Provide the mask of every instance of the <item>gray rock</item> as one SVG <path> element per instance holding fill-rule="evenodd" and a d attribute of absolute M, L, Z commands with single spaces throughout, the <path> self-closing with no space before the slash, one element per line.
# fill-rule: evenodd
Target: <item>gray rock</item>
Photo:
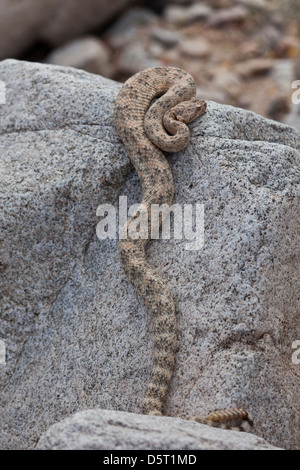
<path fill-rule="evenodd" d="M 120 72 L 129 75 L 131 75 L 146 68 L 164 65 L 158 60 L 160 59 L 153 58 L 153 51 L 147 49 L 145 44 L 141 42 L 133 41 L 125 46 L 121 51 L 117 62 L 117 66 Z"/>
<path fill-rule="evenodd" d="M 219 67 L 214 70 L 214 76 L 212 81 L 213 87 L 218 91 L 222 90 L 226 92 L 229 96 L 234 97 L 238 96 L 240 92 L 241 86 L 241 81 L 238 75 L 232 71 L 228 71 L 225 67 Z M 202 95 L 205 96 L 207 95 Z"/>
<path fill-rule="evenodd" d="M 103 41 L 96 37 L 90 36 L 86 36 L 70 42 L 54 50 L 45 60 L 45 62 L 57 65 L 69 66 L 85 70 L 91 73 L 99 74 L 105 77 L 112 77 L 113 70 L 110 59 L 111 54 L 109 49 Z"/>
<path fill-rule="evenodd" d="M 268 11 L 271 9 L 272 9 L 272 2 L 268 2 L 265 0 L 237 0 L 237 3 L 239 3 L 245 6 L 250 9 L 256 9 Z"/>
<path fill-rule="evenodd" d="M 179 25 L 185 25 L 201 20 L 208 18 L 212 12 L 212 10 L 210 6 L 204 3 L 195 3 L 189 6 L 167 5 L 165 8 L 163 14 L 166 21 L 172 24 Z"/>
<path fill-rule="evenodd" d="M 80 412 L 54 425 L 42 436 L 37 445 L 38 450 L 135 450 L 263 450 L 280 450 L 255 435 L 223 430 L 176 418 L 149 416 L 106 410 L 95 409 Z"/>
<path fill-rule="evenodd" d="M 116 0 L 109 2 L 105 0 L 66 0 L 62 2 L 58 0 L 25 0 L 15 2 L 10 0 L 2 0 L 0 7 L 0 60 L 9 57 L 13 57 L 20 54 L 32 45 L 35 41 L 42 41 L 50 45 L 57 46 L 81 34 L 89 31 L 106 23 L 125 7 L 131 3 L 131 0 Z"/>
<path fill-rule="evenodd" d="M 96 235 L 96 210 L 99 203 L 112 203 L 116 208 L 119 195 L 128 195 L 128 206 L 141 199 L 140 183 L 116 134 L 113 123 L 113 106 L 120 84 L 76 69 L 9 60 L 0 63 L 0 79 L 6 83 L 6 104 L 0 105 L 1 205 L 1 309 L 0 338 L 5 341 L 7 364 L 0 364 L 0 423 L 1 449 L 32 448 L 39 437 L 51 425 L 77 411 L 93 408 L 138 412 L 150 376 L 152 364 L 152 326 L 144 304 L 126 278 L 120 267 L 116 240 L 99 240 Z M 298 448 L 300 418 L 298 407 L 300 381 L 299 365 L 292 363 L 292 343 L 300 338 L 298 293 L 300 287 L 299 232 L 300 208 L 299 133 L 294 129 L 240 109 L 209 102 L 207 114 L 190 125 L 191 142 L 185 151 L 169 156 L 174 178 L 177 204 L 205 203 L 205 241 L 202 250 L 185 251 L 186 240 L 163 240 L 150 242 L 147 252 L 149 261 L 167 281 L 176 302 L 179 346 L 176 369 L 165 404 L 165 415 L 179 417 L 202 415 L 219 408 L 243 406 L 253 414 L 255 423 L 253 432 L 279 447 Z"/>
<path fill-rule="evenodd" d="M 157 24 L 159 19 L 157 15 L 151 10 L 147 8 L 135 7 L 124 13 L 106 32 L 106 36 L 111 46 L 115 48 L 121 48 L 125 45 L 131 42 L 137 41 L 138 34 L 140 29 L 144 29 L 146 25 L 147 26 L 153 26 Z"/>
<path fill-rule="evenodd" d="M 245 21 L 248 16 L 249 16 L 249 12 L 246 7 L 240 6 L 235 6 L 231 8 L 226 8 L 216 11 L 210 15 L 206 23 L 210 26 L 218 27 L 219 26 L 226 26 L 230 23 L 239 23 Z"/>
<path fill-rule="evenodd" d="M 192 4 L 189 8 L 186 9 L 185 18 L 185 20 L 187 24 L 204 19 L 208 18 L 212 12 L 213 10 L 208 4 L 200 2 L 202 3 L 196 3 Z"/>
<path fill-rule="evenodd" d="M 271 71 L 274 65 L 274 60 L 266 58 L 257 58 L 253 59 L 238 63 L 235 67 L 236 72 L 243 77 L 248 78 L 254 75 L 258 75 L 265 74 Z"/>
<path fill-rule="evenodd" d="M 190 57 L 197 58 L 207 57 L 211 52 L 211 47 L 208 41 L 200 37 L 198 37 L 191 39 L 187 38 L 182 40 L 179 46 L 179 50 L 182 55 Z"/>
<path fill-rule="evenodd" d="M 151 32 L 151 37 L 157 41 L 163 44 L 164 46 L 169 47 L 175 46 L 180 40 L 181 36 L 178 32 L 161 28 L 154 28 Z"/>
<path fill-rule="evenodd" d="M 278 25 L 275 25 L 267 23 L 255 33 L 253 39 L 258 46 L 259 46 L 256 53 L 262 57 L 266 57 L 274 55 L 278 55 L 282 54 L 282 44 L 286 36 L 285 36 L 283 32 Z"/>

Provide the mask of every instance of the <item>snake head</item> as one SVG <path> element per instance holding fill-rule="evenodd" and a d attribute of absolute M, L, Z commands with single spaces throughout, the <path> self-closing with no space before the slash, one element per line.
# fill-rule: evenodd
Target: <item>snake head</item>
<path fill-rule="evenodd" d="M 173 116 L 172 117 L 178 121 L 183 122 L 187 124 L 191 122 L 205 113 L 207 108 L 207 104 L 204 100 L 200 100 L 195 98 L 191 99 L 192 100 L 182 102 L 176 105 L 171 111 Z"/>

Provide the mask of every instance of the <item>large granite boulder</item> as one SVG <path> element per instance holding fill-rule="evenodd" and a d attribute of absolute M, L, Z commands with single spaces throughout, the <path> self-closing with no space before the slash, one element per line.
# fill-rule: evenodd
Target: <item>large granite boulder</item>
<path fill-rule="evenodd" d="M 69 68 L 8 60 L 0 63 L 0 78 L 6 85 L 6 104 L 0 104 L 1 206 L 1 305 L 0 338 L 6 345 L 6 364 L 0 364 L 0 424 L 1 448 L 32 448 L 40 436 L 49 426 L 78 411 L 93 408 L 138 412 L 152 368 L 152 326 L 145 307 L 120 268 L 116 239 L 99 240 L 96 235 L 98 204 L 110 203 L 118 207 L 118 197 L 128 195 L 128 206 L 139 201 L 142 195 L 139 181 L 113 125 L 114 102 L 121 85 L 104 78 Z M 300 203 L 299 133 L 293 128 L 263 118 L 248 111 L 209 102 L 207 113 L 190 125 L 191 141 L 186 150 L 169 156 L 174 178 L 176 204 L 205 204 L 205 239 L 202 249 L 187 251 L 185 240 L 152 241 L 147 249 L 148 259 L 167 282 L 176 302 L 179 344 L 176 369 L 165 404 L 165 415 L 177 417 L 201 415 L 219 408 L 243 406 L 254 415 L 254 432 L 274 445 L 287 448 L 297 448 L 299 441 L 299 398 L 300 381 L 299 366 L 292 361 L 292 343 L 300 339 L 299 304 L 300 273 L 299 238 Z"/>

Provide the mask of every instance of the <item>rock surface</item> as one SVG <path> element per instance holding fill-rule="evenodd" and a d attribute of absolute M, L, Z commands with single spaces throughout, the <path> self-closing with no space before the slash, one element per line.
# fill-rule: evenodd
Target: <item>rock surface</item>
<path fill-rule="evenodd" d="M 1 204 L 1 303 L 0 338 L 6 342 L 7 364 L 1 364 L 0 426 L 1 448 L 32 448 L 41 434 L 52 424 L 77 411 L 96 407 L 137 413 L 151 373 L 152 359 L 151 321 L 142 302 L 120 268 L 116 240 L 99 240 L 96 236 L 97 204 L 112 203 L 117 209 L 118 197 L 128 195 L 128 205 L 139 202 L 141 195 L 139 180 L 116 134 L 113 123 L 113 106 L 120 84 L 75 69 L 10 60 L 0 63 L 0 79 L 6 83 L 7 103 L 0 106 Z M 163 240 L 150 242 L 147 252 L 149 261 L 167 281 L 175 299 L 178 318 L 179 349 L 175 374 L 166 401 L 165 414 L 178 417 L 201 415 L 218 408 L 242 406 L 251 411 L 255 421 L 254 433 L 279 447 L 297 448 L 299 441 L 300 366 L 292 363 L 292 342 L 300 338 L 299 306 L 300 274 L 299 236 L 300 204 L 299 133 L 294 129 L 240 109 L 209 102 L 207 114 L 190 125 L 191 141 L 186 150 L 169 157 L 174 177 L 176 204 L 205 203 L 205 242 L 202 250 L 185 251 L 186 240 Z"/>
<path fill-rule="evenodd" d="M 54 425 L 42 436 L 37 445 L 37 450 L 117 450 L 218 450 L 280 450 L 255 435 L 213 428 L 177 418 L 146 416 L 136 414 L 106 410 L 95 409 L 80 412 Z"/>
<path fill-rule="evenodd" d="M 62 2 L 58 0 L 24 0 L 20 1 L 2 0 L 0 7 L 0 60 L 9 57 L 13 57 L 21 53 L 37 41 L 42 41 L 51 45 L 59 45 L 66 41 L 92 29 L 105 24 L 126 6 L 130 4 L 130 0 L 115 0 L 111 2 L 104 0 L 66 0 Z"/>

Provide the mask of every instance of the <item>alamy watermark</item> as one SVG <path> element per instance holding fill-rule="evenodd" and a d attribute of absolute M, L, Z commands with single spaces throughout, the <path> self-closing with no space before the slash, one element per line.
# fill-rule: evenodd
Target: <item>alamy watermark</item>
<path fill-rule="evenodd" d="M 6 104 L 6 87 L 5 82 L 4 82 L 0 80 L 0 105 L 2 104 Z"/>
<path fill-rule="evenodd" d="M 292 355 L 292 363 L 298 365 L 300 364 L 300 340 L 297 340 L 292 343 L 292 349 L 296 349 L 295 350 Z"/>
<path fill-rule="evenodd" d="M 293 81 L 291 86 L 292 86 L 293 89 L 297 89 L 292 93 L 292 97 L 291 97 L 293 105 L 294 104 L 300 104 L 300 80 L 296 80 L 294 81 Z"/>
<path fill-rule="evenodd" d="M 102 204 L 97 207 L 96 215 L 101 218 L 96 228 L 97 235 L 100 240 L 111 239 L 126 239 L 129 237 L 132 239 L 147 239 L 152 240 L 160 238 L 160 233 L 162 239 L 170 239 L 172 230 L 174 239 L 182 240 L 186 240 L 185 247 L 186 250 L 198 250 L 202 248 L 204 243 L 204 204 L 174 204 L 170 206 L 167 204 L 152 204 L 148 211 L 147 207 L 141 204 L 134 204 L 128 208 L 126 196 L 120 196 L 119 201 L 118 214 L 116 208 L 111 204 Z M 132 221 L 127 228 L 126 221 L 133 216 Z M 117 228 L 117 221 L 119 220 L 119 228 Z M 171 213 L 173 217 L 171 224 Z"/>
<path fill-rule="evenodd" d="M 0 365 L 6 363 L 6 349 L 4 340 L 1 340 L 0 338 Z"/>

